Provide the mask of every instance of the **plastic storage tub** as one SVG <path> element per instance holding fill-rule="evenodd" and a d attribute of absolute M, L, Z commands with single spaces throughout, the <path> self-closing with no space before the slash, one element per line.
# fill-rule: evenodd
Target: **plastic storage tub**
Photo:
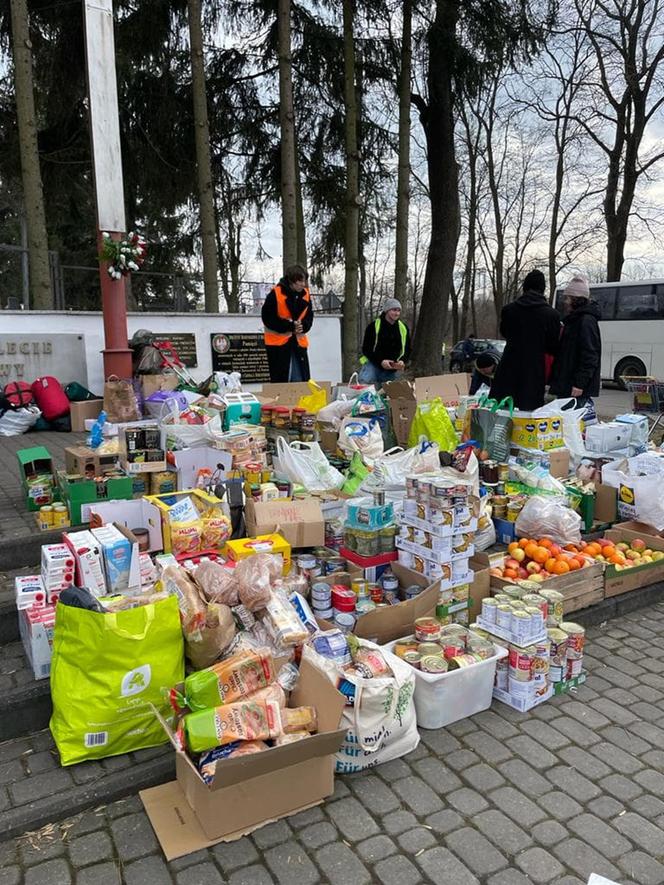
<path fill-rule="evenodd" d="M 495 653 L 492 657 L 467 667 L 441 674 L 427 674 L 413 668 L 416 678 L 414 699 L 418 726 L 427 729 L 439 729 L 487 709 L 491 706 L 497 661 L 507 656 L 508 652 L 506 648 L 494 645 Z M 383 646 L 392 653 L 396 643 L 403 640 L 396 640 Z"/>

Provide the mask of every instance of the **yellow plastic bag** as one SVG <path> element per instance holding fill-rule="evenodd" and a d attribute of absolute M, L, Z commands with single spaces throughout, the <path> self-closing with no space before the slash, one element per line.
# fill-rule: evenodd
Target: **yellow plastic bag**
<path fill-rule="evenodd" d="M 326 390 L 322 388 L 315 382 L 311 380 L 307 382 L 311 392 L 309 395 L 301 397 L 298 403 L 298 408 L 303 408 L 308 412 L 316 414 L 327 404 L 327 395 Z"/>
<path fill-rule="evenodd" d="M 458 438 L 446 409 L 440 398 L 436 398 L 431 401 L 419 404 L 409 432 L 408 443 L 409 448 L 416 446 L 422 437 L 433 443 L 437 443 L 441 451 L 453 451 L 458 444 Z"/>

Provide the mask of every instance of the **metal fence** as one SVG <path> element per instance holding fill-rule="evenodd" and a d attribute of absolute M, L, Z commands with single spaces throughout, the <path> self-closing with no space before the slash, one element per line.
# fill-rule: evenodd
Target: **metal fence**
<path fill-rule="evenodd" d="M 204 312 L 205 307 L 203 278 L 201 273 L 161 272 L 151 270 L 135 272 L 127 280 L 127 301 L 129 309 L 144 312 Z M 53 309 L 61 311 L 99 310 L 101 306 L 99 272 L 98 266 L 61 265 L 57 251 L 49 254 L 53 300 Z M 29 296 L 27 250 L 21 247 L 0 244 L 0 308 L 5 309 L 30 309 Z M 240 313 L 251 314 L 259 313 L 264 300 L 273 283 L 264 281 L 240 280 L 237 291 Z M 314 309 L 322 313 L 336 313 L 341 311 L 343 304 L 335 292 L 312 293 Z M 219 312 L 229 312 L 224 296 L 224 284 L 219 280 Z"/>

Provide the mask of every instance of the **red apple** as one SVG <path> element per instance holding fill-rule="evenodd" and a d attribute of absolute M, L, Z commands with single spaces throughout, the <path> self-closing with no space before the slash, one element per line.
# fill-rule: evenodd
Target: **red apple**
<path fill-rule="evenodd" d="M 646 548 L 646 542 L 638 538 L 631 541 L 631 549 L 638 552 L 643 552 Z"/>
<path fill-rule="evenodd" d="M 541 572 L 542 566 L 538 563 L 532 561 L 527 564 L 526 569 L 528 573 L 532 575 L 537 574 Z"/>

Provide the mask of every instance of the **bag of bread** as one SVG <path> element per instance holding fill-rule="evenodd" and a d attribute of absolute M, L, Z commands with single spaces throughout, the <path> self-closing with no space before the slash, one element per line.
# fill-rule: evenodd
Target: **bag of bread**
<path fill-rule="evenodd" d="M 177 711 L 187 708 L 193 711 L 216 707 L 222 704 L 235 702 L 247 698 L 275 681 L 276 675 L 273 659 L 270 651 L 262 650 L 260 652 L 243 651 L 227 659 L 198 672 L 193 673 L 185 679 L 183 695 L 174 690 L 171 693 L 171 702 Z"/>
<path fill-rule="evenodd" d="M 274 556 L 270 554 L 259 553 L 239 562 L 235 568 L 235 574 L 238 584 L 239 601 L 250 611 L 256 611 L 265 607 L 271 598 L 271 584 L 281 576 L 281 567 Z"/>
<path fill-rule="evenodd" d="M 235 621 L 231 609 L 226 605 L 208 602 L 205 623 L 195 630 L 185 634 L 185 654 L 195 668 L 199 670 L 210 666 L 220 658 L 233 641 L 236 633 Z"/>
<path fill-rule="evenodd" d="M 165 591 L 177 597 L 185 636 L 201 628 L 205 623 L 207 612 L 207 607 L 197 586 L 184 569 L 178 565 L 169 565 L 164 568 L 160 579 L 162 587 Z"/>
<path fill-rule="evenodd" d="M 179 731 L 183 734 L 186 746 L 191 753 L 199 753 L 240 740 L 244 741 L 265 740 L 277 737 L 282 732 L 279 704 L 271 701 L 256 701 L 249 699 L 191 713 L 183 717 Z"/>
<path fill-rule="evenodd" d="M 217 563 L 210 560 L 202 561 L 193 573 L 194 580 L 201 589 L 205 598 L 211 602 L 222 603 L 229 606 L 235 606 L 239 602 L 237 578 L 233 572 Z"/>

